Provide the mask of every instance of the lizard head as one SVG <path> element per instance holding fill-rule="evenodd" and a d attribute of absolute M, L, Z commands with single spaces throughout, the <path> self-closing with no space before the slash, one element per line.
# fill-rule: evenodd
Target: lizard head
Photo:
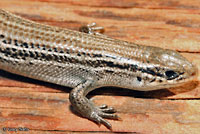
<path fill-rule="evenodd" d="M 110 54 L 105 56 L 110 59 L 105 63 L 107 67 L 102 68 L 110 75 L 105 75 L 106 81 L 108 85 L 114 86 L 118 86 L 135 90 L 139 90 L 144 91 L 160 89 L 167 88 L 182 86 L 189 82 L 193 81 L 197 75 L 197 68 L 190 62 L 179 53 L 175 51 L 167 49 L 163 49 L 158 47 L 143 46 L 135 45 L 131 46 L 128 43 L 126 50 L 122 54 L 114 55 Z M 116 49 L 118 53 L 122 50 L 120 49 Z"/>
<path fill-rule="evenodd" d="M 147 59 L 149 60 L 151 64 L 146 64 L 144 63 L 145 68 L 139 71 L 143 72 L 143 76 L 139 76 L 143 79 L 144 79 L 143 86 L 147 89 L 151 90 L 156 89 L 166 88 L 180 86 L 188 82 L 193 81 L 195 77 L 197 74 L 197 68 L 190 62 L 180 54 L 178 52 L 171 50 L 165 49 L 161 49 L 156 47 L 152 47 L 154 53 L 149 54 Z"/>

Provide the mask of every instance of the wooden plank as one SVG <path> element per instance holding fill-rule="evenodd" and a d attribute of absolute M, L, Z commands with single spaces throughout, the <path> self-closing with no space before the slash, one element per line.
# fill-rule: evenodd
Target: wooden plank
<path fill-rule="evenodd" d="M 179 1 L 169 0 L 165 1 L 159 0 L 146 1 L 136 0 L 112 0 L 108 1 L 104 0 L 81 0 L 79 1 L 73 0 L 0 0 L 0 7 L 12 12 L 25 18 L 41 23 L 77 30 L 81 25 L 95 22 L 99 25 L 105 27 L 105 34 L 111 37 L 134 42 L 139 44 L 155 46 L 176 50 L 182 53 L 185 57 L 191 61 L 199 68 L 200 66 L 200 40 L 199 36 L 200 30 L 200 4 L 198 0 L 185 0 Z M 153 133 L 155 134 L 168 133 L 189 133 L 198 134 L 200 130 L 200 100 L 200 88 L 199 83 L 195 82 L 185 87 L 176 88 L 167 90 L 163 89 L 155 91 L 145 92 L 134 91 L 111 87 L 101 88 L 94 91 L 90 94 L 97 105 L 106 104 L 111 105 L 117 109 L 122 121 L 110 121 L 113 126 L 113 132 L 120 132 Z M 71 89 L 69 88 L 22 77 L 2 71 L 0 71 L 0 128 L 0 132 L 3 133 L 3 128 L 18 128 L 20 127 L 29 129 L 28 133 L 85 133 L 90 131 L 90 133 L 97 132 L 105 133 L 109 130 L 77 115 L 72 109 L 68 99 L 68 95 Z M 200 77 L 198 74 L 197 80 L 199 81 Z"/>

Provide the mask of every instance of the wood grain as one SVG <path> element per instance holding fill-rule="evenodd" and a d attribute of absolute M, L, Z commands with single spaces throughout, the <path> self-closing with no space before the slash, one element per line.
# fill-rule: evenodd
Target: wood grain
<path fill-rule="evenodd" d="M 143 45 L 157 46 L 178 51 L 200 68 L 200 4 L 199 0 L 183 0 L 179 1 L 175 0 L 152 0 L 148 1 L 140 0 L 95 0 L 91 1 L 87 0 L 0 0 L 0 7 L 28 19 L 41 23 L 77 30 L 82 25 L 94 22 L 101 26 L 105 26 L 105 34 L 111 37 L 137 43 Z M 89 95 L 97 105 L 106 104 L 111 105 L 117 109 L 122 121 L 110 121 L 113 126 L 113 132 L 131 132 L 149 134 L 166 134 L 170 133 L 177 134 L 189 134 L 187 133 L 198 134 L 200 131 L 200 87 L 198 83 L 200 76 L 198 74 L 197 81 L 186 86 L 172 89 L 164 89 L 148 92 L 141 92 L 111 87 L 100 88 L 94 91 Z M 3 128 L 18 128 L 20 127 L 30 129 L 27 131 L 21 131 L 21 133 L 35 133 L 39 134 L 46 133 L 53 134 L 76 133 L 107 133 L 109 130 L 77 115 L 73 110 L 68 99 L 68 95 L 71 89 L 69 88 L 39 81 L 8 73 L 0 70 L 0 133 L 11 133 L 11 131 L 3 131 Z"/>

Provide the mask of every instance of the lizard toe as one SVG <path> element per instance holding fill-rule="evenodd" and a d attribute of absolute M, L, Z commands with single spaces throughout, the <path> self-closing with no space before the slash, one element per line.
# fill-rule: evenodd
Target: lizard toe
<path fill-rule="evenodd" d="M 115 113 L 116 111 L 113 107 L 109 107 L 105 104 L 102 105 L 98 107 L 102 112 L 107 113 Z"/>
<path fill-rule="evenodd" d="M 101 109 L 102 112 L 107 113 L 115 113 L 117 111 L 113 108 L 111 107 L 107 107 L 109 108 Z"/>
<path fill-rule="evenodd" d="M 104 109 L 108 107 L 106 104 L 104 104 L 98 107 L 101 109 Z"/>
<path fill-rule="evenodd" d="M 90 117 L 91 120 L 95 122 L 99 125 L 101 124 L 105 125 L 108 129 L 112 129 L 112 126 L 107 120 L 103 119 L 103 116 L 100 116 L 104 114 L 100 114 L 99 112 L 92 112 L 91 116 Z"/>
<path fill-rule="evenodd" d="M 102 112 L 100 115 L 101 117 L 111 119 L 118 120 L 120 117 L 119 116 L 115 114 L 105 113 Z"/>

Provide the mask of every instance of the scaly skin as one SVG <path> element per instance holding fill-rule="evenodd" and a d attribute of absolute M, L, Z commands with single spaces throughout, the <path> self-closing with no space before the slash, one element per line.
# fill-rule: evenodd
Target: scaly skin
<path fill-rule="evenodd" d="M 114 110 L 113 108 L 109 108 L 105 105 L 97 107 L 89 100 L 85 97 L 89 92 L 99 87 L 107 86 L 111 86 L 127 88 L 134 90 L 146 91 L 179 86 L 194 79 L 197 71 L 193 64 L 178 53 L 174 51 L 157 47 L 143 46 L 128 42 L 114 39 L 105 36 L 93 34 L 88 34 L 81 32 L 39 24 L 14 15 L 3 10 L 0 10 L 0 68 L 9 72 L 40 80 L 62 85 L 73 88 L 69 97 L 74 109 L 79 112 L 82 116 L 98 123 L 103 124 L 111 130 L 111 124 L 103 118 L 119 119 L 117 115 L 113 114 Z"/>

